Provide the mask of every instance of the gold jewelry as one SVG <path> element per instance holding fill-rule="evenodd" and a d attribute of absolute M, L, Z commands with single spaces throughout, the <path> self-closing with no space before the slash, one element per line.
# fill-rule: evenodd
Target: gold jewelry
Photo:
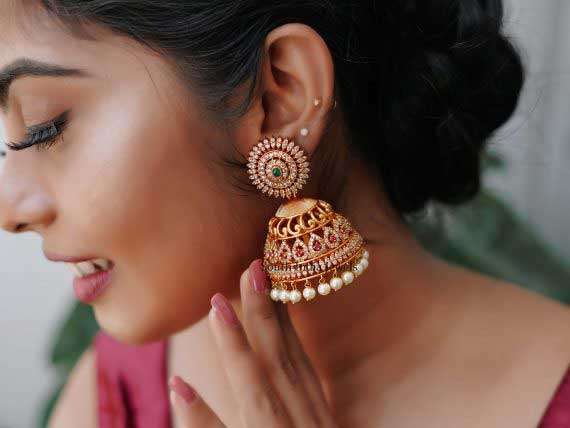
<path fill-rule="evenodd" d="M 268 232 L 264 248 L 263 266 L 270 279 L 272 287 L 270 294 L 273 301 L 298 303 L 303 297 L 308 301 L 313 299 L 317 294 L 326 295 L 332 290 L 337 291 L 350 284 L 368 268 L 369 253 L 364 247 L 363 238 L 351 225 L 347 219 L 334 211 L 328 202 L 309 198 L 295 198 L 309 176 L 309 163 L 302 149 L 292 141 L 286 138 L 271 136 L 259 141 L 250 153 L 248 168 L 250 178 L 257 188 L 271 196 L 289 199 L 281 205 L 268 225 Z M 298 284 L 303 284 L 302 292 L 297 289 Z"/>

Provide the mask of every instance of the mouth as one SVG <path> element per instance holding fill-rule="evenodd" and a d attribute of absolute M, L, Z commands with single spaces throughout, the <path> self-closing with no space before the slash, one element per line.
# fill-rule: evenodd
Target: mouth
<path fill-rule="evenodd" d="M 111 261 L 104 259 L 99 258 L 75 263 L 66 263 L 67 266 L 69 266 L 76 277 L 83 278 L 98 272 L 105 271 L 109 270 L 113 264 Z"/>
<path fill-rule="evenodd" d="M 74 292 L 77 298 L 84 303 L 91 303 L 99 297 L 109 286 L 111 282 L 112 275 L 114 268 L 114 263 L 105 259 L 95 259 L 74 263 L 66 263 L 71 269 L 74 274 L 73 286 Z"/>

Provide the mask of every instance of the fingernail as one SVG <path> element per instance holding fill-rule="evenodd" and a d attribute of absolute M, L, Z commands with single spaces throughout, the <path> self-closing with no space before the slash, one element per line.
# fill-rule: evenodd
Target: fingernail
<path fill-rule="evenodd" d="M 192 404 L 196 400 L 197 396 L 196 391 L 187 384 L 183 379 L 178 376 L 174 376 L 170 379 L 169 384 L 170 388 L 188 404 Z"/>
<path fill-rule="evenodd" d="M 251 264 L 249 268 L 250 275 L 249 275 L 253 288 L 255 292 L 265 294 L 268 289 L 268 285 L 267 276 L 262 266 L 262 259 L 255 259 Z"/>
<path fill-rule="evenodd" d="M 228 300 L 220 293 L 216 293 L 211 300 L 211 305 L 215 310 L 217 317 L 224 322 L 229 325 L 235 326 L 239 325 L 239 320 L 233 308 Z"/>

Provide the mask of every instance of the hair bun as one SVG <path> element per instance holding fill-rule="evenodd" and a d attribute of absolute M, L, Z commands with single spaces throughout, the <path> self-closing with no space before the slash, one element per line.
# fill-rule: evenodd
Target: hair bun
<path fill-rule="evenodd" d="M 376 11 L 378 30 L 378 64 L 380 76 L 379 101 L 379 132 L 383 139 L 378 161 L 385 185 L 396 207 L 402 212 L 412 212 L 420 209 L 431 199 L 451 204 L 462 203 L 474 196 L 480 188 L 480 157 L 486 141 L 496 129 L 510 117 L 516 107 L 524 78 L 523 68 L 518 53 L 501 31 L 503 9 L 501 0 L 394 0 L 386 2 L 385 10 Z"/>

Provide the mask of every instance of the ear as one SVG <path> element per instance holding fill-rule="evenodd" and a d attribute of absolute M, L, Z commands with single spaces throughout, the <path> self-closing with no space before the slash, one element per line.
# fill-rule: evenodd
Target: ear
<path fill-rule="evenodd" d="M 260 91 L 250 110 L 239 125 L 234 128 L 234 141 L 239 151 L 246 157 L 262 137 L 274 135 L 293 140 L 302 147 L 309 157 L 315 150 L 322 138 L 326 125 L 328 113 L 334 105 L 334 66 L 330 50 L 320 35 L 309 26 L 297 23 L 281 25 L 270 32 L 265 40 Z M 304 127 L 310 132 L 306 136 L 300 132 Z"/>

